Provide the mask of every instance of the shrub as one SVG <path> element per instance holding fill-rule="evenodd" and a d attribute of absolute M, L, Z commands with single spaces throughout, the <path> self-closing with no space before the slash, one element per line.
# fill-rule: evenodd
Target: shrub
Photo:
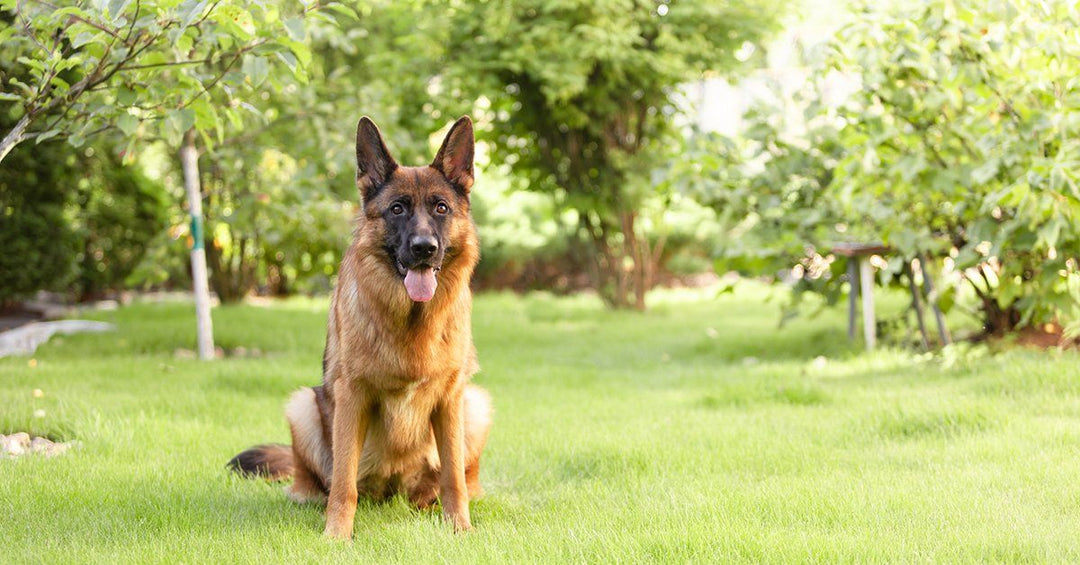
<path fill-rule="evenodd" d="M 74 274 L 77 243 L 65 220 L 65 207 L 76 180 L 74 152 L 59 143 L 18 146 L 7 158 L 0 170 L 0 282 L 0 304 L 9 303 L 28 296 L 39 290 L 62 290 Z"/>

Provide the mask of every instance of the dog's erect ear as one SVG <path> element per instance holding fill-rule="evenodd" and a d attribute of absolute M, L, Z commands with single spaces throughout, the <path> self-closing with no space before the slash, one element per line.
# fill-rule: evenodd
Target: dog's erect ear
<path fill-rule="evenodd" d="M 378 128 L 370 118 L 364 116 L 359 121 L 356 134 L 357 186 L 365 203 L 375 196 L 381 186 L 398 166 L 389 153 Z"/>
<path fill-rule="evenodd" d="M 452 126 L 441 146 L 431 166 L 439 171 L 459 190 L 467 197 L 473 182 L 474 135 L 472 120 L 467 116 L 463 116 Z"/>

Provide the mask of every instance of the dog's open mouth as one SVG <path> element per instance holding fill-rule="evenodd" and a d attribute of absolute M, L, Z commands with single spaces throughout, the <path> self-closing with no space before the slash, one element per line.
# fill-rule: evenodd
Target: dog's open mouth
<path fill-rule="evenodd" d="M 437 285 L 437 275 L 439 268 L 426 265 L 418 265 L 413 268 L 406 268 L 400 261 L 396 261 L 396 265 L 399 273 L 404 277 L 404 284 L 410 299 L 416 302 L 426 302 L 431 300 L 434 296 Z"/>

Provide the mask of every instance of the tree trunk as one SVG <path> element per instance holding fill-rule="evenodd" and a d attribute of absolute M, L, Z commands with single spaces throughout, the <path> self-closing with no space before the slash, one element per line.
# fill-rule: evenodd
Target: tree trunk
<path fill-rule="evenodd" d="M 200 359 L 206 360 L 213 359 L 215 353 L 210 305 L 202 216 L 202 201 L 198 163 L 198 152 L 195 146 L 195 130 L 189 130 L 185 135 L 183 145 L 179 151 L 191 218 L 191 228 L 192 242 L 191 257 L 193 288 L 196 310 L 198 352 Z"/>
<path fill-rule="evenodd" d="M 649 280 L 648 261 L 640 241 L 636 236 L 634 224 L 636 219 L 636 212 L 618 212 L 618 224 L 613 226 L 604 224 L 602 219 L 594 219 L 587 214 L 582 214 L 582 224 L 591 241 L 593 249 L 593 283 L 598 293 L 608 306 L 616 309 L 629 308 L 645 310 L 645 294 L 650 287 Z M 623 236 L 623 242 L 618 244 L 611 239 L 621 232 Z M 628 258 L 631 265 L 629 273 L 626 266 Z"/>
<path fill-rule="evenodd" d="M 31 121 L 30 115 L 26 113 L 4 137 L 0 144 L 0 163 L 8 155 L 13 148 L 25 139 L 25 133 Z"/>
<path fill-rule="evenodd" d="M 632 211 L 625 211 L 621 213 L 624 239 L 626 243 L 626 253 L 632 260 L 633 265 L 632 274 L 633 278 L 632 283 L 635 299 L 634 308 L 642 312 L 646 309 L 645 295 L 648 290 L 648 262 L 645 255 L 645 244 L 638 239 L 635 226 L 636 218 L 636 213 Z"/>

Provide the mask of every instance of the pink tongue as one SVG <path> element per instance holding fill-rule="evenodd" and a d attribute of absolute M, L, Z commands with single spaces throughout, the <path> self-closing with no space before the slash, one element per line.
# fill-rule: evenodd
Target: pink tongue
<path fill-rule="evenodd" d="M 408 295 L 413 301 L 420 302 L 426 302 L 433 298 L 437 285 L 435 274 L 433 268 L 425 268 L 421 269 L 411 269 L 407 272 L 404 282 Z"/>

